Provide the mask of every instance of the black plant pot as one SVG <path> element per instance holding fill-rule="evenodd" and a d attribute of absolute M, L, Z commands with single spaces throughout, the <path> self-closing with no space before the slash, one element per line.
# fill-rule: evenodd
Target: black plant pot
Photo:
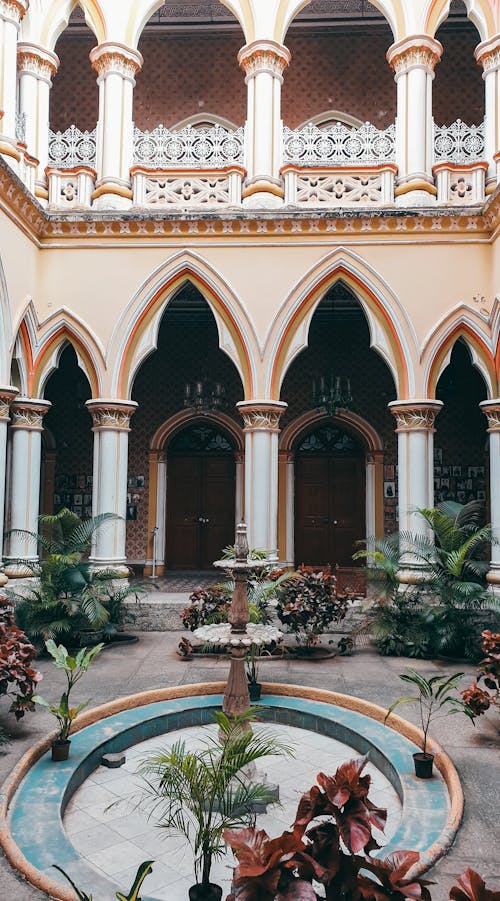
<path fill-rule="evenodd" d="M 256 682 L 249 682 L 248 687 L 249 693 L 249 697 L 251 702 L 260 701 L 261 695 L 262 687 L 260 683 Z"/>
<path fill-rule="evenodd" d="M 425 779 L 430 779 L 433 775 L 433 766 L 434 756 L 435 755 L 421 752 L 413 754 L 415 774 L 418 778 Z"/>
<path fill-rule="evenodd" d="M 189 890 L 189 897 L 190 901 L 221 901 L 223 891 L 222 887 L 216 884 L 210 883 L 207 885 L 197 884 L 190 887 Z"/>
<path fill-rule="evenodd" d="M 52 756 L 52 761 L 59 762 L 64 761 L 68 759 L 71 741 L 68 739 L 64 740 L 58 739 L 52 742 L 51 748 Z"/>

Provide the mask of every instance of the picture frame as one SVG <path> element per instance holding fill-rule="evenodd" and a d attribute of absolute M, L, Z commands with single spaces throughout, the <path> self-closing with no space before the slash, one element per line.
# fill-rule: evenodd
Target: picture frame
<path fill-rule="evenodd" d="M 136 478 L 136 487 L 141 488 L 143 488 L 145 484 L 145 479 L 144 475 L 138 475 Z"/>
<path fill-rule="evenodd" d="M 74 514 L 80 518 L 82 518 L 83 510 L 82 505 L 77 505 L 73 506 L 72 511 Z"/>
<path fill-rule="evenodd" d="M 462 466 L 460 465 L 453 465 L 453 477 L 458 477 L 459 479 L 462 475 Z"/>
<path fill-rule="evenodd" d="M 396 497 L 396 492 L 395 483 L 392 479 L 388 481 L 384 481 L 384 497 L 388 499 L 392 499 Z"/>
<path fill-rule="evenodd" d="M 74 495 L 73 502 L 75 506 L 77 506 L 82 507 L 83 503 L 83 497 L 81 493 L 77 493 Z"/>
<path fill-rule="evenodd" d="M 127 504 L 126 520 L 131 521 L 136 521 L 137 519 L 137 509 L 136 505 L 131 504 Z"/>
<path fill-rule="evenodd" d="M 434 463 L 437 464 L 442 464 L 442 448 L 435 447 L 433 452 L 434 456 Z"/>

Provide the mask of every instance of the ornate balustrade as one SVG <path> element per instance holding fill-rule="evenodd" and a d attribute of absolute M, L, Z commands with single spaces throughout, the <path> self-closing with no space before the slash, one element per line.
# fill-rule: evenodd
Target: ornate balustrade
<path fill-rule="evenodd" d="M 90 131 L 82 131 L 73 125 L 63 132 L 54 132 L 49 129 L 49 165 L 61 169 L 72 169 L 79 166 L 88 166 L 94 169 L 96 160 L 96 129 Z"/>
<path fill-rule="evenodd" d="M 134 164 L 156 169 L 183 168 L 191 169 L 224 168 L 231 164 L 243 165 L 245 132 L 243 127 L 232 131 L 220 125 L 203 128 L 188 126 L 177 131 L 159 125 L 153 130 L 144 132 L 134 129 Z"/>
<path fill-rule="evenodd" d="M 234 165 L 219 169 L 196 169 L 192 171 L 181 169 L 171 169 L 165 170 L 136 166 L 131 171 L 133 190 L 133 207 L 180 208 L 216 208 L 241 204 L 242 182 L 246 172 L 243 168 Z"/>
<path fill-rule="evenodd" d="M 290 164 L 309 167 L 346 167 L 374 165 L 395 161 L 395 125 L 390 125 L 386 130 L 379 130 L 368 122 L 357 128 L 351 128 L 341 123 L 337 124 L 323 128 L 310 124 L 301 129 L 293 130 L 285 127 L 283 134 L 283 161 L 285 165 Z"/>
<path fill-rule="evenodd" d="M 468 126 L 458 118 L 451 126 L 434 127 L 434 165 L 433 170 L 436 181 L 438 204 L 471 205 L 485 201 L 485 181 L 487 166 L 485 155 L 484 124 Z"/>
<path fill-rule="evenodd" d="M 434 160 L 435 164 L 443 162 L 452 163 L 458 165 L 465 165 L 484 160 L 485 145 L 484 136 L 484 122 L 477 126 L 473 125 L 469 126 L 459 119 L 449 126 L 434 126 Z"/>
<path fill-rule="evenodd" d="M 285 203 L 293 205 L 334 208 L 391 205 L 394 201 L 394 186 L 397 167 L 393 164 L 389 163 L 384 165 L 368 167 L 352 167 L 332 168 L 285 166 L 282 171 L 285 181 Z"/>

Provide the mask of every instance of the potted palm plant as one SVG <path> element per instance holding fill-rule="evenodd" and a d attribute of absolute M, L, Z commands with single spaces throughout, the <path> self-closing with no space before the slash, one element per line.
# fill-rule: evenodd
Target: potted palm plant
<path fill-rule="evenodd" d="M 208 740 L 201 750 L 190 752 L 181 740 L 170 748 L 159 750 L 143 760 L 139 767 L 139 773 L 146 779 L 147 787 L 138 802 L 139 806 L 149 811 L 160 827 L 174 831 L 186 837 L 194 851 L 196 883 L 189 890 L 190 901 L 220 901 L 223 889 L 209 880 L 213 860 L 223 856 L 225 849 L 223 830 L 240 825 L 247 825 L 254 819 L 256 806 L 275 803 L 275 795 L 264 782 L 253 781 L 244 773 L 245 767 L 268 755 L 291 754 L 290 748 L 281 743 L 271 731 L 264 729 L 255 734 L 249 726 L 254 714 L 251 709 L 232 719 L 221 712 L 215 714 L 219 734 Z"/>
<path fill-rule="evenodd" d="M 458 713 L 463 713 L 473 721 L 474 715 L 464 702 L 454 694 L 464 673 L 459 672 L 452 675 L 436 676 L 432 677 L 428 680 L 418 672 L 409 668 L 406 674 L 400 674 L 399 678 L 406 683 L 410 684 L 417 690 L 417 694 L 403 697 L 395 701 L 388 710 L 384 722 L 386 722 L 397 707 L 403 704 L 412 703 L 418 705 L 423 736 L 423 744 L 422 751 L 413 754 L 415 770 L 415 775 L 419 778 L 427 779 L 432 777 L 433 770 L 434 754 L 428 752 L 427 747 L 429 729 L 432 721 L 437 718 Z"/>
<path fill-rule="evenodd" d="M 80 680 L 87 671 L 90 665 L 102 648 L 103 644 L 97 645 L 89 650 L 82 648 L 75 657 L 70 656 L 67 650 L 61 643 L 58 647 L 52 639 L 46 642 L 46 650 L 52 656 L 55 667 L 63 670 L 66 678 L 66 690 L 62 693 L 58 704 L 52 704 L 39 695 L 33 695 L 33 701 L 49 710 L 57 719 L 59 726 L 59 733 L 57 737 L 52 743 L 52 760 L 60 762 L 67 759 L 69 755 L 70 741 L 69 736 L 73 722 L 81 711 L 86 707 L 89 701 L 81 703 L 75 707 L 70 707 L 70 694 L 73 688 Z"/>

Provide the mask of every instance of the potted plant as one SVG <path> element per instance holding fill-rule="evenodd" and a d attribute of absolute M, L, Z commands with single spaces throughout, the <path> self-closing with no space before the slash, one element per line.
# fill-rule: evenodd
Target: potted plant
<path fill-rule="evenodd" d="M 321 641 L 320 637 L 334 623 L 339 622 L 345 617 L 351 597 L 347 592 L 337 592 L 336 576 L 327 571 L 315 571 L 307 567 L 301 567 L 294 575 L 277 589 L 278 601 L 276 609 L 280 622 L 294 633 L 299 650 L 308 654 L 314 653 Z M 334 655 L 331 649 L 328 655 Z M 325 656 L 323 649 L 321 656 Z"/>
<path fill-rule="evenodd" d="M 261 697 L 261 685 L 258 681 L 259 666 L 258 661 L 261 649 L 260 645 L 253 643 L 250 646 L 245 658 L 245 666 L 248 683 L 249 697 L 251 702 L 259 701 Z"/>
<path fill-rule="evenodd" d="M 73 688 L 80 680 L 87 671 L 90 665 L 102 648 L 103 644 L 97 645 L 89 650 L 82 648 L 75 657 L 70 656 L 66 648 L 61 643 L 58 647 L 52 639 L 46 642 L 46 650 L 52 656 L 55 667 L 63 670 L 66 678 L 66 689 L 62 694 L 57 705 L 52 704 L 39 695 L 34 695 L 33 700 L 38 704 L 48 709 L 57 719 L 59 726 L 59 735 L 52 743 L 52 760 L 57 761 L 67 760 L 69 753 L 70 741 L 69 736 L 72 725 L 77 716 L 87 705 L 89 701 L 84 702 L 75 707 L 70 707 L 70 694 Z"/>
<path fill-rule="evenodd" d="M 464 673 L 460 672 L 452 675 L 434 676 L 428 680 L 418 672 L 409 668 L 407 674 L 400 674 L 399 678 L 417 689 L 418 694 L 399 698 L 393 703 L 387 712 L 384 722 L 386 722 L 395 709 L 402 704 L 413 703 L 418 705 L 423 736 L 423 746 L 422 751 L 413 754 L 416 777 L 426 779 L 432 778 L 434 754 L 428 752 L 427 747 L 428 734 L 431 723 L 436 718 L 463 712 L 473 722 L 474 715 L 464 702 L 454 694 Z"/>
<path fill-rule="evenodd" d="M 243 772 L 248 765 L 268 755 L 291 754 L 290 749 L 280 742 L 272 732 L 267 730 L 254 734 L 249 726 L 254 714 L 251 709 L 232 720 L 220 711 L 215 714 L 219 734 L 208 740 L 201 749 L 191 753 L 180 740 L 170 748 L 162 749 L 147 757 L 139 767 L 139 773 L 146 777 L 147 787 L 137 804 L 151 813 L 160 827 L 175 831 L 186 837 L 194 851 L 196 884 L 189 889 L 189 901 L 220 901 L 223 889 L 209 880 L 213 859 L 224 856 L 225 848 L 223 833 L 225 829 L 249 823 L 254 817 L 254 809 L 257 805 L 274 803 L 275 798 L 268 786 L 261 782 L 252 782 Z"/>

